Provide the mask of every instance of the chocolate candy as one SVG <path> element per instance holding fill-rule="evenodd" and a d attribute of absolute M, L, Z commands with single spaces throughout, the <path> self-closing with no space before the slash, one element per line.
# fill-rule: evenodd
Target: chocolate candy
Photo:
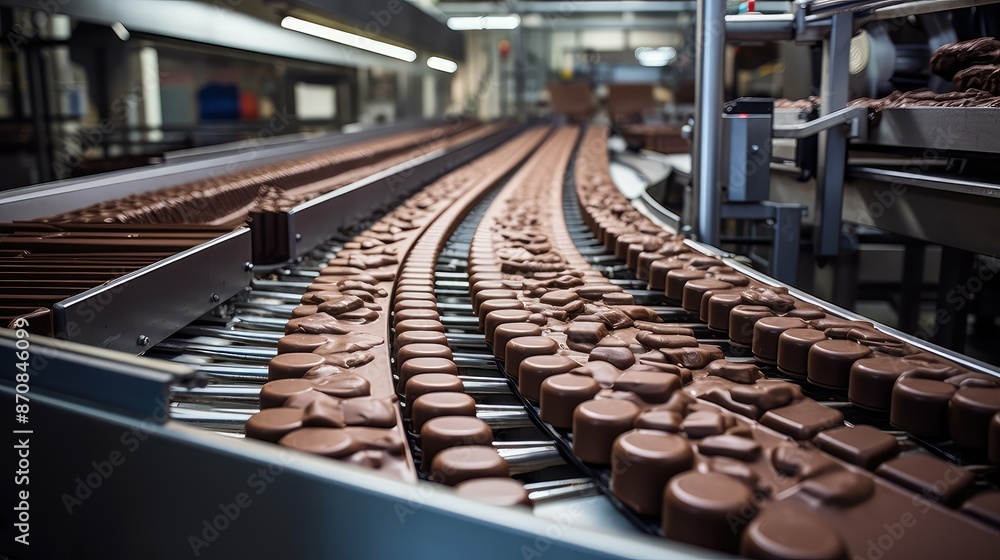
<path fill-rule="evenodd" d="M 497 326 L 494 332 L 493 343 L 494 357 L 498 359 L 504 359 L 508 343 L 512 340 L 521 337 L 539 337 L 543 333 L 540 326 L 529 323 L 509 323 Z"/>
<path fill-rule="evenodd" d="M 842 425 L 844 418 L 842 413 L 835 409 L 824 406 L 810 399 L 802 399 L 792 404 L 766 412 L 760 420 L 762 424 L 775 430 L 800 440 L 810 439 L 821 431 Z"/>
<path fill-rule="evenodd" d="M 330 339 L 329 335 L 298 333 L 293 333 L 283 337 L 278 341 L 277 348 L 279 354 L 294 353 L 310 353 L 327 343 Z"/>
<path fill-rule="evenodd" d="M 430 479 L 440 483 L 453 486 L 465 481 L 480 478 L 510 477 L 509 465 L 492 446 L 476 445 L 463 445 L 446 449 L 437 453 L 432 461 L 430 471 Z"/>
<path fill-rule="evenodd" d="M 688 441 L 680 436 L 643 430 L 632 430 L 621 435 L 614 441 L 611 457 L 611 475 L 610 489 L 613 495 L 638 513 L 644 515 L 658 515 L 662 510 L 663 489 L 671 477 L 693 468 L 694 454 Z"/>
<path fill-rule="evenodd" d="M 286 354 L 279 354 L 270 360 L 268 366 L 268 379 L 271 381 L 282 379 L 301 378 L 311 369 L 322 365 L 326 362 L 323 356 L 311 353 L 288 353 Z"/>
<path fill-rule="evenodd" d="M 518 372 L 518 389 L 521 396 L 532 402 L 539 402 L 541 386 L 545 379 L 554 375 L 567 373 L 576 368 L 579 364 L 566 356 L 554 355 L 539 355 L 528 357 L 521 361 Z"/>
<path fill-rule="evenodd" d="M 1000 491 L 989 491 L 981 492 L 964 502 L 961 507 L 962 512 L 988 524 L 1000 530 Z"/>
<path fill-rule="evenodd" d="M 279 440 L 280 444 L 289 448 L 305 452 L 335 458 L 342 458 L 354 452 L 357 448 L 355 441 L 344 429 L 315 427 L 298 429 L 286 435 Z"/>
<path fill-rule="evenodd" d="M 452 351 L 448 346 L 439 344 L 410 344 L 398 349 L 396 355 L 396 361 L 400 368 L 409 360 L 419 358 L 438 358 L 452 360 L 453 358 Z"/>
<path fill-rule="evenodd" d="M 951 439 L 960 445 L 975 448 L 987 448 L 990 423 L 993 416 L 1000 411 L 1000 388 L 968 387 L 962 387 L 951 397 L 948 407 L 948 426 Z"/>
<path fill-rule="evenodd" d="M 878 465 L 894 457 L 899 454 L 899 445 L 895 437 L 875 428 L 863 424 L 851 427 L 846 426 L 824 431 L 817 435 L 814 441 L 819 448 L 826 452 L 852 464 L 871 470 L 875 469 Z"/>
<path fill-rule="evenodd" d="M 412 330 L 398 334 L 395 339 L 395 347 L 400 348 L 409 344 L 436 344 L 447 345 L 447 338 L 443 331 L 443 327 L 439 321 L 433 321 L 432 323 L 442 327 L 441 331 L 434 331 Z"/>
<path fill-rule="evenodd" d="M 291 408 L 269 408 L 256 413 L 248 419 L 245 425 L 245 432 L 247 437 L 271 442 L 277 442 L 287 434 L 302 427 L 305 415 L 302 410 Z"/>
<path fill-rule="evenodd" d="M 808 375 L 808 356 L 810 348 L 815 344 L 828 338 L 823 331 L 805 328 L 793 328 L 780 333 L 777 346 L 777 365 L 781 371 L 792 376 L 803 378 Z"/>
<path fill-rule="evenodd" d="M 849 385 L 851 368 L 856 361 L 867 357 L 872 353 L 869 348 L 855 342 L 844 340 L 827 340 L 813 344 L 808 353 L 808 381 L 822 387 L 846 389 Z"/>
<path fill-rule="evenodd" d="M 592 378 L 584 375 L 568 374 L 560 374 L 548 378 L 542 383 L 540 393 L 540 416 L 543 421 L 557 428 L 570 428 L 573 424 L 574 409 L 580 404 L 593 398 L 600 390 L 600 385 Z"/>
<path fill-rule="evenodd" d="M 424 374 L 449 374 L 457 377 L 459 372 L 457 367 L 451 359 L 440 357 L 419 357 L 412 358 L 401 364 L 398 369 L 399 379 L 397 385 L 397 392 L 404 393 L 408 382 L 413 376 Z"/>
<path fill-rule="evenodd" d="M 720 291 L 734 288 L 732 284 L 714 279 L 707 278 L 688 281 L 684 285 L 682 293 L 682 307 L 686 310 L 695 313 L 700 314 L 702 303 L 702 298 L 708 291 Z"/>
<path fill-rule="evenodd" d="M 493 434 L 491 429 L 482 419 L 466 416 L 444 416 L 431 419 L 424 423 L 420 430 L 420 442 L 422 466 L 425 471 L 429 470 L 435 456 L 442 450 L 462 445 L 490 445 L 493 440 Z"/>
<path fill-rule="evenodd" d="M 261 389 L 259 398 L 261 409 L 282 407 L 288 398 L 297 394 L 309 392 L 313 391 L 313 382 L 310 380 L 290 378 L 291 379 L 282 379 L 266 383 Z"/>
<path fill-rule="evenodd" d="M 876 469 L 877 474 L 921 495 L 926 499 L 942 502 L 947 505 L 955 505 L 961 502 L 971 490 L 976 478 L 971 471 L 953 464 L 923 453 L 914 453 L 887 461 Z"/>
<path fill-rule="evenodd" d="M 852 403 L 860 407 L 880 411 L 889 411 L 891 404 L 893 387 L 897 379 L 905 373 L 914 369 L 913 365 L 897 357 L 881 356 L 858 360 L 851 367 L 848 397 Z"/>
<path fill-rule="evenodd" d="M 584 402 L 574 409 L 572 425 L 574 437 L 573 442 L 573 453 L 583 461 L 598 464 L 610 464 L 612 443 L 619 435 L 632 429 L 633 423 L 641 411 L 637 405 L 629 401 L 614 399 L 597 399 Z"/>
<path fill-rule="evenodd" d="M 952 396 L 957 391 L 956 387 L 945 382 L 915 377 L 908 374 L 899 378 L 895 384 L 892 392 L 890 418 L 892 425 L 918 436 L 935 438 L 945 436 L 948 432 L 948 404 Z"/>
<path fill-rule="evenodd" d="M 666 297 L 674 300 L 681 301 L 684 295 L 684 285 L 689 281 L 708 277 L 708 273 L 702 270 L 682 269 L 676 269 L 668 272 L 666 276 L 666 284 L 665 293 Z"/>
<path fill-rule="evenodd" d="M 431 392 L 423 395 L 413 401 L 411 413 L 413 431 L 419 433 L 424 423 L 430 419 L 442 416 L 476 416 L 475 400 L 465 393 L 455 392 Z"/>
<path fill-rule="evenodd" d="M 525 359 L 532 356 L 549 355 L 555 354 L 558 350 L 558 345 L 552 338 L 541 336 L 523 336 L 515 338 L 509 340 L 506 345 L 505 355 L 505 370 L 508 376 L 518 380 L 519 369 L 521 362 Z"/>
<path fill-rule="evenodd" d="M 421 396 L 428 393 L 443 392 L 462 392 L 464 388 L 462 381 L 455 375 L 444 373 L 426 373 L 413 376 L 405 383 L 404 393 L 406 402 L 411 403 Z"/>
<path fill-rule="evenodd" d="M 806 508 L 785 502 L 772 503 L 747 524 L 741 537 L 739 555 L 748 558 L 770 560 L 845 560 L 849 557 L 845 542 L 834 527 Z"/>
<path fill-rule="evenodd" d="M 749 305 L 739 305 L 731 309 L 729 316 L 729 323 L 728 332 L 732 343 L 738 346 L 748 346 L 752 344 L 754 331 L 754 326 L 757 321 L 764 318 L 774 316 L 769 308 L 763 306 Z"/>
<path fill-rule="evenodd" d="M 740 512 L 746 512 L 753 496 L 752 489 L 734 478 L 718 473 L 705 473 L 690 471 L 673 477 L 665 487 L 663 498 L 662 529 L 665 537 L 705 548 L 734 553 L 738 550 L 739 534 L 731 524 L 731 519 L 746 520 Z"/>
<path fill-rule="evenodd" d="M 499 310 L 493 311 L 486 315 L 484 322 L 484 331 L 486 339 L 491 345 L 494 345 L 494 336 L 496 328 L 501 325 L 511 323 L 526 323 L 531 313 L 522 309 L 509 309 L 505 310 Z"/>

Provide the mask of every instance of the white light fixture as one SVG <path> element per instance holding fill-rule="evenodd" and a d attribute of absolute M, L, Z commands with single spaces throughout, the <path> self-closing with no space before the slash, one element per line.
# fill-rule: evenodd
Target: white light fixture
<path fill-rule="evenodd" d="M 433 69 L 448 73 L 453 73 L 457 70 L 458 66 L 456 62 L 439 57 L 433 56 L 426 61 L 427 66 Z"/>
<path fill-rule="evenodd" d="M 314 23 L 290 16 L 286 16 L 280 24 L 284 28 L 314 36 L 334 42 L 404 61 L 409 62 L 416 60 L 416 53 L 412 50 L 332 28 Z"/>
<path fill-rule="evenodd" d="M 125 41 L 129 40 L 130 36 L 129 32 L 121 22 L 117 21 L 110 26 L 112 30 L 120 40 Z"/>
<path fill-rule="evenodd" d="M 447 25 L 450 29 L 459 31 L 474 30 L 511 30 L 517 28 L 520 24 L 521 18 L 516 14 L 501 16 L 482 16 L 460 17 L 452 17 L 447 20 Z"/>
<path fill-rule="evenodd" d="M 676 57 L 676 50 L 672 47 L 661 47 L 657 48 L 645 47 L 640 47 L 635 50 L 635 56 L 640 65 L 648 67 L 662 67 L 671 63 Z"/>

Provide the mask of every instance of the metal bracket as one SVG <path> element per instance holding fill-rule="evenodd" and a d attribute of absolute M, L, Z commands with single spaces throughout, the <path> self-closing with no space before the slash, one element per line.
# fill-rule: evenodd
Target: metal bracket
<path fill-rule="evenodd" d="M 859 138 L 866 138 L 868 134 L 868 111 L 866 107 L 846 107 L 802 124 L 790 125 L 778 125 L 773 127 L 773 138 L 803 139 L 842 125 L 849 125 L 847 137 L 852 139 Z"/>

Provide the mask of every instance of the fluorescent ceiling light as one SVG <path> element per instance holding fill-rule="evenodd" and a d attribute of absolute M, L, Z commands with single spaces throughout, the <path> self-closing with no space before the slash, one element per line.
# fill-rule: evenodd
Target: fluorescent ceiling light
<path fill-rule="evenodd" d="M 516 14 L 501 16 L 483 16 L 461 17 L 452 17 L 447 20 L 447 25 L 450 29 L 459 31 L 470 30 L 509 30 L 517 28 L 520 23 L 520 17 Z"/>
<path fill-rule="evenodd" d="M 448 73 L 453 73 L 457 70 L 458 66 L 456 62 L 446 59 L 438 57 L 431 57 L 426 61 L 427 66 L 433 69 Z"/>
<path fill-rule="evenodd" d="M 314 23 L 290 16 L 286 16 L 280 24 L 283 28 L 311 35 L 331 41 L 407 62 L 413 62 L 416 58 L 416 53 L 412 50 L 332 28 Z"/>
<path fill-rule="evenodd" d="M 657 48 L 645 47 L 640 47 L 635 50 L 635 56 L 640 65 L 648 67 L 662 67 L 671 63 L 676 57 L 676 50 L 672 47 L 661 47 Z"/>

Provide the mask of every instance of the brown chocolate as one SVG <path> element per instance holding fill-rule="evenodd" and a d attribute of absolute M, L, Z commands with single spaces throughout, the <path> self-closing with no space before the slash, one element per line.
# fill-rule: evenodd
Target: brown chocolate
<path fill-rule="evenodd" d="M 746 520 L 740 513 L 747 510 L 753 495 L 752 489 L 732 477 L 717 473 L 705 473 L 691 471 L 672 477 L 664 489 L 662 521 L 663 534 L 668 538 L 706 548 L 733 553 L 738 550 L 739 533 L 734 531 L 730 522 L 734 519 Z"/>
<path fill-rule="evenodd" d="M 615 439 L 611 455 L 611 475 L 610 489 L 613 495 L 638 513 L 644 515 L 656 515 L 662 512 L 663 489 L 671 478 L 692 468 L 694 464 L 694 454 L 688 441 L 680 436 L 645 430 L 631 430 Z"/>
<path fill-rule="evenodd" d="M 479 478 L 510 477 L 510 471 L 509 466 L 493 447 L 481 445 L 465 445 L 446 449 L 436 454 L 431 464 L 430 473 L 430 479 L 440 483 L 453 486 L 465 481 Z"/>

